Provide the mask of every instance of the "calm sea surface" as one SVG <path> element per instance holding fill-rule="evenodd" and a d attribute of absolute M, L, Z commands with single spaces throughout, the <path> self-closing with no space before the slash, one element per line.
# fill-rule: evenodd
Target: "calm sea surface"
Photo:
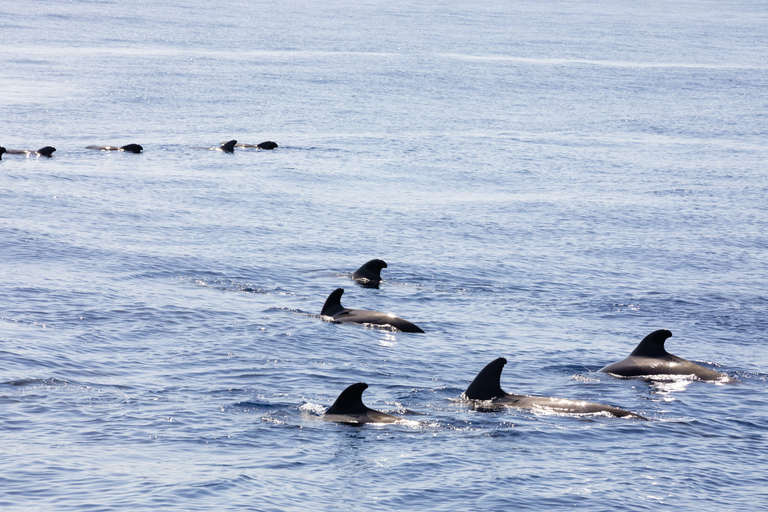
<path fill-rule="evenodd" d="M 0 2 L 0 145 L 12 150 L 56 146 L 53 158 L 3 155 L 0 176 L 0 509 L 16 511 L 183 510 L 498 510 L 755 511 L 768 503 L 768 5 L 764 2 L 352 2 L 54 1 Z M 651 422 L 511 410 L 479 412 L 458 398 L 483 365 L 500 356 L 508 358 L 501 385 L 508 392 L 582 399 L 618 406 L 648 417 Z M 681 380 L 659 383 L 619 379 L 596 370 L 629 354 L 646 334 L 661 328 L 672 330 L 668 351 L 735 377 L 736 385 Z M 412 334 L 324 322 L 318 315 L 328 294 L 342 286 L 346 307 L 391 312 L 420 325 L 427 334 Z M 321 415 L 346 385 L 367 382 L 366 405 L 413 420 L 403 424 L 354 427 L 321 421 Z M 380 289 L 365 289 L 350 279 L 351 272 L 373 257 L 388 262 Z M 199 149 L 233 139 L 247 143 L 275 140 L 278 150 L 237 149 L 233 155 Z M 85 145 L 144 145 L 141 155 L 87 150 Z"/>

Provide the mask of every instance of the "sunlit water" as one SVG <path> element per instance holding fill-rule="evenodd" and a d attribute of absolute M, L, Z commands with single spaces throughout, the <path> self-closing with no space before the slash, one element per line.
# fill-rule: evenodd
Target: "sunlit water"
<path fill-rule="evenodd" d="M 37 2 L 0 4 L 0 145 L 15 149 L 58 148 L 52 159 L 4 154 L 0 169 L 0 504 L 2 510 L 470 510 L 758 510 L 768 501 L 767 289 L 768 251 L 767 19 L 764 6 L 753 2 L 627 3 L 605 2 L 369 3 Z M 508 410 L 476 410 L 458 398 L 483 365 L 500 356 L 508 358 L 501 384 L 509 392 L 588 400 L 621 407 L 645 416 L 650 422 Z M 676 379 L 658 383 L 611 377 L 596 370 L 627 355 L 647 333 L 669 328 L 668 351 L 725 373 L 741 382 L 727 385 Z M 421 326 L 427 334 L 409 334 L 324 322 L 318 315 L 329 292 L 343 286 L 345 307 L 392 312 Z M 402 424 L 354 427 L 321 421 L 321 415 L 346 385 L 366 381 L 365 404 L 408 419 Z M 380 289 L 365 289 L 351 281 L 350 273 L 372 257 L 388 261 Z M 233 155 L 199 149 L 234 138 L 249 144 L 274 139 L 276 151 L 237 150 Z M 142 155 L 88 151 L 85 145 L 143 144 Z"/>

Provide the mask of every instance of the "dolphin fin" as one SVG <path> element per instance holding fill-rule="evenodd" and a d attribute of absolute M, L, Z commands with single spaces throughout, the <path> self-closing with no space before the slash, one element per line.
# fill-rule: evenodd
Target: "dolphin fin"
<path fill-rule="evenodd" d="M 363 414 L 370 410 L 362 401 L 362 394 L 369 386 L 365 383 L 360 382 L 349 386 L 343 390 L 331 407 L 324 414 Z"/>
<path fill-rule="evenodd" d="M 53 152 L 57 150 L 54 147 L 50 146 L 46 146 L 36 151 L 37 154 L 48 157 L 51 157 Z"/>
<path fill-rule="evenodd" d="M 344 292 L 344 288 L 338 288 L 332 292 L 327 299 L 321 311 L 321 315 L 328 316 L 333 316 L 339 313 L 344 309 L 340 302 L 341 297 Z"/>
<path fill-rule="evenodd" d="M 500 377 L 504 366 L 507 362 L 506 358 L 501 357 L 487 364 L 478 374 L 469 386 L 465 392 L 465 396 L 469 399 L 484 400 L 488 400 L 499 397 L 504 396 L 505 392 L 500 388 Z"/>
<path fill-rule="evenodd" d="M 373 281 L 381 281 L 381 275 L 380 273 L 383 268 L 387 268 L 387 265 L 385 261 L 380 259 L 373 259 L 364 264 L 353 273 L 353 279 L 367 279 Z"/>
<path fill-rule="evenodd" d="M 237 141 L 235 140 L 231 140 L 229 141 L 221 144 L 221 145 L 220 149 L 225 152 L 234 152 L 234 148 Z"/>
<path fill-rule="evenodd" d="M 671 332 L 665 329 L 661 329 L 653 332 L 646 336 L 638 345 L 630 355 L 633 356 L 658 357 L 669 355 L 664 346 L 666 339 L 673 335 Z"/>

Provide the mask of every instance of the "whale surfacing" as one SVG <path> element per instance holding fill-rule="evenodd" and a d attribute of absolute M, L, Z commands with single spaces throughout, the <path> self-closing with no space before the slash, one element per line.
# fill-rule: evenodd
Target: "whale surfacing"
<path fill-rule="evenodd" d="M 362 401 L 362 393 L 368 388 L 367 384 L 361 382 L 351 385 L 343 390 L 334 403 L 322 416 L 323 420 L 351 424 L 376 423 L 392 423 L 406 420 L 402 418 L 368 408 Z"/>
<path fill-rule="evenodd" d="M 352 278 L 365 287 L 377 288 L 382 281 L 381 272 L 382 268 L 387 268 L 386 262 L 380 259 L 374 259 L 365 263 L 352 274 Z"/>
<path fill-rule="evenodd" d="M 653 332 L 646 336 L 637 346 L 629 356 L 622 360 L 606 366 L 598 371 L 609 373 L 623 377 L 636 377 L 640 376 L 651 377 L 665 375 L 677 375 L 694 376 L 700 380 L 730 382 L 734 380 L 724 374 L 707 368 L 667 352 L 664 346 L 666 339 L 672 336 L 671 332 L 665 329 L 661 329 Z"/>
<path fill-rule="evenodd" d="M 91 149 L 105 151 L 122 151 L 137 154 L 141 153 L 144 149 L 141 145 L 137 144 L 128 144 L 123 146 L 102 146 L 92 145 L 86 146 L 86 149 Z"/>
<path fill-rule="evenodd" d="M 256 144 L 236 144 L 236 147 L 247 148 L 254 148 L 268 150 L 272 150 L 278 148 L 278 144 L 272 141 L 266 141 Z"/>
<path fill-rule="evenodd" d="M 1 146 L 0 147 L 0 160 L 2 160 L 2 154 L 6 152 L 7 151 L 5 147 Z"/>
<path fill-rule="evenodd" d="M 331 293 L 327 299 L 321 311 L 322 316 L 332 317 L 333 321 L 343 323 L 372 324 L 377 325 L 390 326 L 402 332 L 425 333 L 422 329 L 410 322 L 396 316 L 375 311 L 363 310 L 359 310 L 344 308 L 340 303 L 340 298 L 344 292 L 344 288 L 338 288 Z"/>
<path fill-rule="evenodd" d="M 13 150 L 15 149 L 6 150 L 5 152 L 10 155 L 29 155 L 33 154 L 50 158 L 52 157 L 52 153 L 56 151 L 55 147 L 50 146 L 46 146 L 35 151 L 31 150 Z"/>
<path fill-rule="evenodd" d="M 500 377 L 507 360 L 503 357 L 495 360 L 486 365 L 478 374 L 463 394 L 468 400 L 491 401 L 495 405 L 528 409 L 545 409 L 560 413 L 582 414 L 607 413 L 616 417 L 626 417 L 634 419 L 647 420 L 647 418 L 619 408 L 591 402 L 576 400 L 511 394 L 504 392 L 500 386 Z"/>

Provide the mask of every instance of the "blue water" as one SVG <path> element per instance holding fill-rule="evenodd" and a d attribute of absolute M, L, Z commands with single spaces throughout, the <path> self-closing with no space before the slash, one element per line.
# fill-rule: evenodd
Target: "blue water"
<path fill-rule="evenodd" d="M 0 501 L 1 510 L 551 510 L 759 510 L 768 501 L 768 292 L 768 12 L 762 2 L 323 2 L 40 1 L 0 3 L 0 145 L 15 149 L 58 148 L 52 159 L 4 154 L 0 169 Z M 501 377 L 505 391 L 597 401 L 648 416 L 649 422 L 512 410 L 479 412 L 458 398 L 483 365 L 502 355 L 509 361 Z M 596 370 L 627 355 L 646 334 L 663 327 L 672 331 L 668 351 L 725 373 L 740 383 L 622 380 Z M 325 322 L 318 316 L 327 295 L 343 286 L 345 307 L 391 312 L 421 326 L 427 334 L 409 334 Z M 366 381 L 365 404 L 412 420 L 404 424 L 352 426 L 324 422 L 319 417 L 347 384 Z M 388 261 L 380 289 L 358 287 L 349 274 L 372 257 Z M 237 150 L 233 155 L 199 149 L 234 138 L 246 143 L 275 140 L 276 151 Z M 85 145 L 143 144 L 142 155 L 90 151 Z"/>

